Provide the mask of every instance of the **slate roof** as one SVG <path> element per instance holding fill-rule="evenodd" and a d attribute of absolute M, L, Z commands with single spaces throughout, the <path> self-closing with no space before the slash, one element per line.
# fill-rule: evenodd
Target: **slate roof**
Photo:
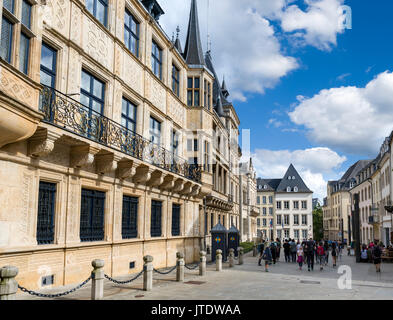
<path fill-rule="evenodd" d="M 210 232 L 223 232 L 227 233 L 229 231 L 220 223 L 217 224 L 217 225 L 212 228 Z"/>
<path fill-rule="evenodd" d="M 312 192 L 306 185 L 301 177 L 298 173 L 294 166 L 291 163 L 287 171 L 276 190 L 276 192 L 287 192 L 287 188 L 290 187 L 292 192 L 296 186 L 298 189 L 297 193 L 298 192 L 308 193 L 312 193 Z"/>
<path fill-rule="evenodd" d="M 282 179 L 267 179 L 257 178 L 257 191 L 266 191 L 283 192 L 287 193 L 287 188 L 290 187 L 293 193 L 296 186 L 298 189 L 297 193 L 313 193 L 306 185 L 301 177 L 298 173 L 294 166 L 291 164 L 288 169 L 286 173 Z M 269 187 L 267 189 L 263 189 L 264 185 L 266 185 Z M 259 186 L 263 186 L 261 190 Z"/>
<path fill-rule="evenodd" d="M 185 47 L 184 52 L 184 57 L 188 65 L 205 65 L 205 62 L 201 43 L 199 26 L 198 15 L 197 4 L 196 0 L 192 0 L 191 3 L 190 15 L 187 35 Z"/>
<path fill-rule="evenodd" d="M 338 181 L 330 181 L 329 180 L 328 185 L 335 188 L 336 189 L 332 191 L 335 192 L 342 190 L 349 190 L 351 187 L 351 182 L 355 182 L 356 181 L 356 177 L 359 173 L 361 171 L 375 161 L 375 159 L 373 160 L 360 160 L 353 164 L 344 174 Z"/>

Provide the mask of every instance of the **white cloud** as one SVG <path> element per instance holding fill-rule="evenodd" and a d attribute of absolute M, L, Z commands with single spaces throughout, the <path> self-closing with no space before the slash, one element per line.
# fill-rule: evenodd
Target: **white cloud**
<path fill-rule="evenodd" d="M 283 53 L 281 44 L 270 21 L 283 19 L 283 28 L 287 31 L 300 29 L 300 37 L 305 39 L 308 44 L 324 49 L 336 43 L 335 39 L 337 30 L 331 27 L 338 18 L 337 14 L 333 14 L 334 9 L 341 0 L 324 0 L 320 2 L 313 0 L 304 0 L 309 9 L 305 12 L 301 12 L 299 8 L 295 6 L 286 7 L 294 1 L 290 0 L 209 0 L 199 0 L 198 5 L 202 44 L 206 52 L 207 44 L 207 31 L 209 22 L 209 32 L 212 45 L 212 54 L 216 70 L 220 77 L 225 76 L 232 99 L 245 101 L 248 94 L 256 93 L 263 94 L 266 89 L 272 88 L 286 75 L 299 67 L 298 61 L 294 58 Z M 189 15 L 190 0 L 173 0 L 169 1 L 160 1 L 165 13 L 160 19 L 160 23 L 165 31 L 171 36 L 179 24 L 181 28 L 181 40 L 184 47 Z M 299 15 L 301 18 L 300 23 L 296 24 Z"/>
<path fill-rule="evenodd" d="M 336 46 L 337 42 L 337 34 L 343 33 L 345 17 L 341 6 L 345 0 L 305 0 L 307 7 L 305 11 L 301 10 L 297 5 L 291 5 L 284 11 L 281 17 L 281 25 L 283 30 L 287 32 L 295 32 L 292 36 L 296 43 L 302 45 L 309 45 L 314 46 L 321 50 L 331 50 L 332 46 Z"/>
<path fill-rule="evenodd" d="M 393 127 L 393 73 L 387 71 L 380 74 L 367 84 L 365 88 L 360 88 L 352 86 L 327 89 L 321 91 L 313 97 L 304 99 L 298 103 L 293 111 L 289 113 L 290 118 L 295 124 L 305 126 L 308 130 L 308 137 L 315 142 L 337 150 L 354 154 L 366 154 L 372 157 L 378 151 L 384 138 L 389 135 Z"/>
<path fill-rule="evenodd" d="M 263 149 L 256 149 L 252 154 L 254 166 L 257 172 L 258 177 L 265 178 L 282 178 L 290 165 L 292 163 L 298 171 L 306 184 L 314 193 L 314 197 L 318 197 L 322 200 L 326 195 L 326 190 L 327 180 L 339 178 L 336 172 L 347 159 L 345 156 L 341 156 L 335 152 L 327 148 L 310 148 L 310 149 L 290 151 L 288 150 L 281 150 L 275 151 Z"/>
<path fill-rule="evenodd" d="M 346 80 L 344 79 L 348 77 L 351 76 L 351 73 L 346 73 L 339 75 L 336 79 L 336 80 L 341 81 Z"/>

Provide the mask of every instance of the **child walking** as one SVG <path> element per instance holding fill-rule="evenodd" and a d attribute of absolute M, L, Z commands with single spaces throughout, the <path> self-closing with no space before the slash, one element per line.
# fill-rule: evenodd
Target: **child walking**
<path fill-rule="evenodd" d="M 268 267 L 272 260 L 272 253 L 269 245 L 267 244 L 266 243 L 265 249 L 263 253 L 262 258 L 265 262 L 265 272 L 268 272 Z"/>
<path fill-rule="evenodd" d="M 304 247 L 300 246 L 297 251 L 297 261 L 299 265 L 299 270 L 302 270 L 303 263 L 304 261 L 304 255 L 303 248 Z"/>

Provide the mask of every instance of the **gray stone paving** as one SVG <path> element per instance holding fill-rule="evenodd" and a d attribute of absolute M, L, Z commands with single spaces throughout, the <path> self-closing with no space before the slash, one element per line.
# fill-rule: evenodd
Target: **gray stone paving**
<path fill-rule="evenodd" d="M 105 280 L 104 298 L 110 300 L 225 300 L 239 300 L 310 299 L 323 300 L 330 299 L 349 300 L 376 299 L 393 300 L 393 263 L 383 263 L 381 274 L 376 274 L 374 264 L 356 264 L 354 257 L 343 256 L 338 265 L 349 265 L 352 270 L 352 289 L 342 290 L 338 289 L 337 280 L 341 275 L 337 273 L 338 268 L 333 268 L 331 262 L 323 271 L 319 271 L 319 265 L 315 265 L 313 272 L 308 272 L 305 266 L 302 271 L 298 270 L 297 264 L 284 262 L 282 256 L 280 262 L 271 266 L 268 273 L 264 272 L 264 268 L 257 265 L 257 259 L 250 254 L 245 257 L 244 265 L 235 265 L 235 268 L 228 268 L 228 262 L 224 264 L 222 272 L 216 272 L 214 265 L 207 266 L 207 276 L 200 277 L 197 270 L 193 271 L 185 270 L 185 282 L 192 281 L 202 281 L 202 284 L 177 283 L 175 280 L 176 272 L 166 275 L 154 274 L 153 292 L 142 292 L 142 277 L 129 285 L 117 285 Z M 73 299 L 90 300 L 90 284 L 84 288 L 66 297 L 58 298 L 64 300 Z M 73 287 L 72 285 L 64 287 L 41 291 L 45 293 L 57 293 Z M 42 299 L 22 293 L 17 295 L 17 299 Z M 118 278 L 123 281 L 133 276 Z"/>

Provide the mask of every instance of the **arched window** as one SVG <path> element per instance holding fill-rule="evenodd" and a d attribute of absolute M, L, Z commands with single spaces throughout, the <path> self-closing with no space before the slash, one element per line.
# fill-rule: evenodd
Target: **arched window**
<path fill-rule="evenodd" d="M 294 188 L 294 192 L 298 192 L 298 187 L 296 185 Z"/>
<path fill-rule="evenodd" d="M 291 187 L 288 186 L 287 188 L 287 192 L 291 192 Z"/>

